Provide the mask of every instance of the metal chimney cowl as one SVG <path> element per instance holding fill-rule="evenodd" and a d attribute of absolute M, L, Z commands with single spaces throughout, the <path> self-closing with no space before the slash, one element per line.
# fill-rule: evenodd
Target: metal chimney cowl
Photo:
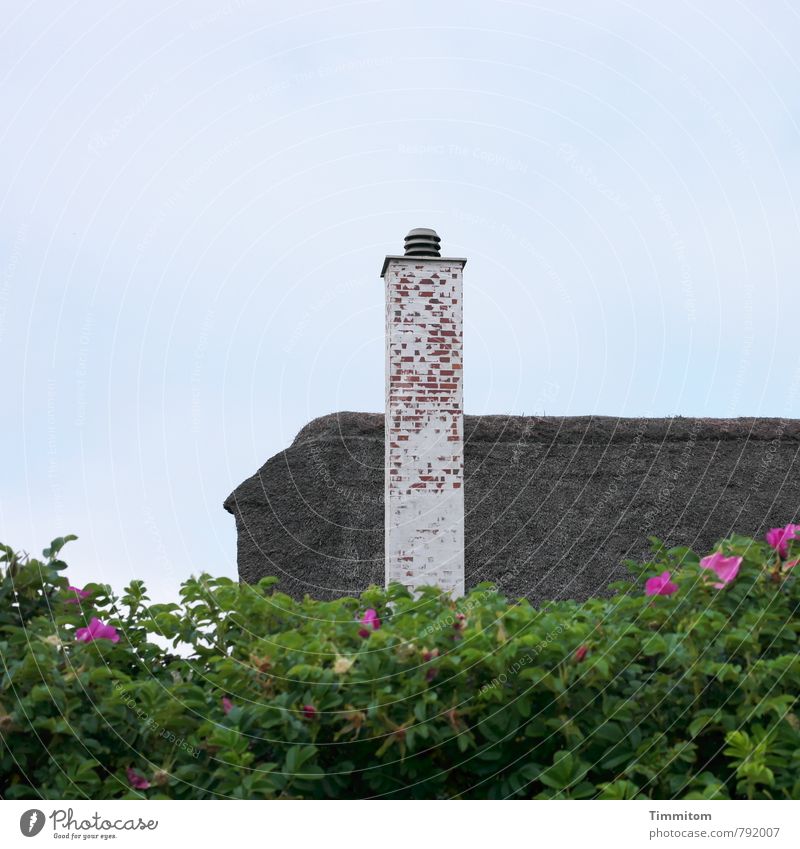
<path fill-rule="evenodd" d="M 441 240 L 435 230 L 428 228 L 415 228 L 410 231 L 404 240 L 404 256 L 432 257 L 440 257 L 440 246 Z"/>

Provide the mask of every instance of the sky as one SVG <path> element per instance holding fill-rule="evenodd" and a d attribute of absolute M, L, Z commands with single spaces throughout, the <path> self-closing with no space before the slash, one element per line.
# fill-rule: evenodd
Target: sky
<path fill-rule="evenodd" d="M 800 12 L 788 2 L 423 2 L 222 2 L 6 0 L 0 34 L 0 375 L 4 405 L 0 426 L 0 541 L 36 554 L 58 534 L 78 534 L 65 552 L 73 583 L 147 581 L 153 600 L 172 599 L 182 579 L 201 571 L 236 576 L 235 520 L 221 508 L 224 498 L 316 417 L 339 410 L 380 411 L 384 402 L 382 257 L 402 252 L 403 235 L 414 226 L 435 227 L 445 255 L 465 256 L 465 410 L 472 414 L 800 417 L 800 361 L 797 342 L 800 148 Z"/>

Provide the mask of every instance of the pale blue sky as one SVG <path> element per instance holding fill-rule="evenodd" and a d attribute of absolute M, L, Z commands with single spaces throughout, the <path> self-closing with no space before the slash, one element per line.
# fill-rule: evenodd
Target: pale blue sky
<path fill-rule="evenodd" d="M 292 2 L 7 2 L 0 37 L 0 343 L 3 395 L 0 539 L 36 552 L 54 536 L 73 531 L 71 579 L 123 582 L 142 576 L 163 599 L 193 570 L 235 575 L 235 531 L 221 500 L 313 417 L 340 409 L 381 411 L 383 400 L 383 295 L 379 272 L 384 254 L 400 252 L 408 228 L 435 226 L 449 255 L 466 256 L 465 400 L 467 413 L 800 416 L 798 341 L 799 12 L 786 2 L 615 3 L 611 2 Z"/>

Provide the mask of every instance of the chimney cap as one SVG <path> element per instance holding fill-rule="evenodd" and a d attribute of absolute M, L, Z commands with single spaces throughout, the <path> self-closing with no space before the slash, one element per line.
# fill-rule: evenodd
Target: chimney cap
<path fill-rule="evenodd" d="M 440 246 L 441 240 L 436 231 L 430 228 L 415 228 L 408 233 L 404 240 L 404 256 L 435 257 L 440 257 Z"/>
<path fill-rule="evenodd" d="M 418 258 L 420 262 L 434 260 L 446 263 L 457 263 L 463 265 L 467 262 L 466 258 L 442 257 L 440 253 L 440 238 L 434 229 L 428 228 L 413 228 L 404 239 L 405 245 L 405 252 L 404 256 L 394 255 L 386 255 L 381 271 L 381 277 L 385 276 L 390 261 L 405 261 L 406 264 Z"/>

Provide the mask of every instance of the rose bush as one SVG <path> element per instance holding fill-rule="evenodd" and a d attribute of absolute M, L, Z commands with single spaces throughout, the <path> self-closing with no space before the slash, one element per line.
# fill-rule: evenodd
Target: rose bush
<path fill-rule="evenodd" d="M 667 549 L 655 540 L 649 563 L 628 563 L 632 579 L 615 585 L 614 597 L 531 607 L 525 600 L 514 603 L 484 584 L 456 602 L 429 588 L 415 599 L 398 586 L 332 602 L 296 601 L 274 590 L 272 578 L 250 587 L 204 574 L 185 581 L 179 603 L 151 605 L 142 582 L 133 582 L 119 598 L 101 583 L 77 589 L 65 576 L 61 550 L 70 537 L 55 540 L 40 559 L 20 557 L 9 547 L 0 547 L 0 672 L 0 791 L 5 798 L 310 798 L 397 797 L 641 798 L 800 798 L 800 673 L 796 526 L 786 526 L 762 541 L 732 536 L 702 560 L 686 548 Z"/>

